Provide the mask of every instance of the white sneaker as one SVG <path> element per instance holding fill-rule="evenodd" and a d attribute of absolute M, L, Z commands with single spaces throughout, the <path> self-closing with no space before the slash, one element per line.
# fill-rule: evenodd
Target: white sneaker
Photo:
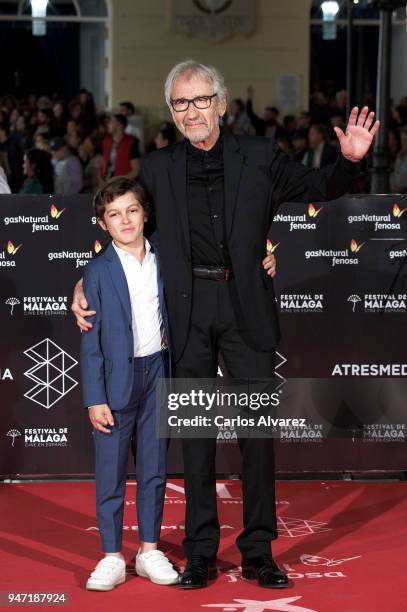
<path fill-rule="evenodd" d="M 91 574 L 86 584 L 86 590 L 107 591 L 111 590 L 116 586 L 125 582 L 126 565 L 123 558 L 114 556 L 109 556 L 103 558 L 97 565 L 95 569 Z"/>
<path fill-rule="evenodd" d="M 136 556 L 135 568 L 136 572 L 139 576 L 149 578 L 154 584 L 167 585 L 177 584 L 179 581 L 179 575 L 170 562 L 165 556 L 163 552 L 159 550 L 152 550 L 145 553 L 138 552 Z"/>

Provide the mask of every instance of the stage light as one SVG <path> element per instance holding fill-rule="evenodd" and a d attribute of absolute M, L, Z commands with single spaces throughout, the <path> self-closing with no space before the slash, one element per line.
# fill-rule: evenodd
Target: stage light
<path fill-rule="evenodd" d="M 48 0 L 31 0 L 32 16 L 39 18 L 45 17 L 48 3 Z M 32 34 L 35 36 L 46 36 L 46 23 L 45 19 L 34 19 L 32 23 Z"/>
<path fill-rule="evenodd" d="M 337 14 L 339 10 L 339 5 L 337 1 L 325 0 L 321 5 L 323 16 L 323 40 L 336 40 L 336 28 L 335 19 Z"/>

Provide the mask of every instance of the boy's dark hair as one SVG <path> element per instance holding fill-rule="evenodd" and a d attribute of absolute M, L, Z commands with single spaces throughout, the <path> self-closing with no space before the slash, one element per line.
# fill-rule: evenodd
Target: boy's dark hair
<path fill-rule="evenodd" d="M 117 176 L 119 177 L 114 177 L 104 183 L 98 190 L 94 196 L 93 201 L 93 205 L 96 217 L 101 220 L 104 214 L 106 205 L 112 202 L 117 198 L 122 196 L 129 192 L 133 193 L 138 202 L 146 213 L 150 213 L 150 205 L 147 198 L 146 193 L 142 186 L 136 181 L 123 176 Z"/>

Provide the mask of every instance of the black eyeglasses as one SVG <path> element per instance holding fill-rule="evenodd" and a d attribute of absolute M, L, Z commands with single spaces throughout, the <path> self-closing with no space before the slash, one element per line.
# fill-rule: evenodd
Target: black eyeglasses
<path fill-rule="evenodd" d="M 171 99 L 170 102 L 172 107 L 175 112 L 182 112 L 187 111 L 191 102 L 198 109 L 205 109 L 210 107 L 212 100 L 218 94 L 216 93 L 213 94 L 208 96 L 198 96 L 192 99 L 181 98 L 177 99 Z"/>

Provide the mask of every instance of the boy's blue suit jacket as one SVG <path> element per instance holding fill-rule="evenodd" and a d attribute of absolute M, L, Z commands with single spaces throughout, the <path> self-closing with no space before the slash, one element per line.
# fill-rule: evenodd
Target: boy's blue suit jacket
<path fill-rule="evenodd" d="M 82 333 L 81 342 L 81 362 L 83 397 L 85 407 L 100 404 L 108 404 L 111 410 L 122 410 L 129 402 L 133 386 L 134 369 L 133 364 L 133 339 L 131 305 L 126 277 L 119 258 L 112 244 L 109 244 L 105 251 L 87 265 L 83 279 L 84 290 L 90 309 L 95 310 L 96 315 L 88 319 L 93 325 L 92 329 Z M 170 344 L 170 333 L 164 295 L 164 289 L 160 271 L 156 243 L 151 243 L 152 249 L 156 256 L 159 303 L 167 337 Z"/>

